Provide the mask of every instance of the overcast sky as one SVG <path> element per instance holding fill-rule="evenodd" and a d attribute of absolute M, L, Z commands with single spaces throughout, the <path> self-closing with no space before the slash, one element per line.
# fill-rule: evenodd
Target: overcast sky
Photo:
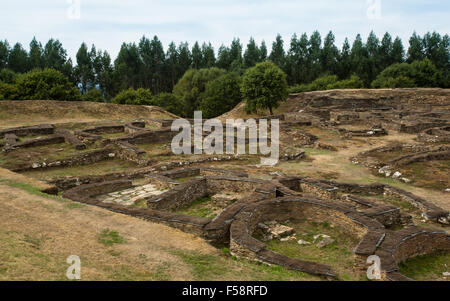
<path fill-rule="evenodd" d="M 166 50 L 169 41 L 188 41 L 191 46 L 196 41 L 210 41 L 216 49 L 223 43 L 229 45 L 233 37 L 239 37 L 245 46 L 252 35 L 259 44 L 264 39 L 269 47 L 278 32 L 282 35 L 287 46 L 293 33 L 310 33 L 316 29 L 324 36 L 332 29 L 339 47 L 347 36 L 352 42 L 357 33 L 361 33 L 364 40 L 372 29 L 380 37 L 387 31 L 402 38 L 406 47 L 409 38 L 414 30 L 421 34 L 434 30 L 442 34 L 449 33 L 450 23 L 450 0 L 342 0 L 338 1 L 324 0 L 305 1 L 299 0 L 192 0 L 188 1 L 176 0 L 42 0 L 33 1 L 17 0 L 2 0 L 0 7 L 0 40 L 6 39 L 11 43 L 20 42 L 27 48 L 33 36 L 44 43 L 51 37 L 59 39 L 72 58 L 83 41 L 90 45 L 94 43 L 98 49 L 107 50 L 115 58 L 122 42 L 137 42 L 143 34 L 151 38 L 156 34 L 162 41 Z"/>

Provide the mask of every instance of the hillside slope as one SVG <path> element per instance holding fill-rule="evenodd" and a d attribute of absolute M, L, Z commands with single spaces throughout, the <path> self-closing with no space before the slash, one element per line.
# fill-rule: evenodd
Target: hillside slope
<path fill-rule="evenodd" d="M 430 88 L 413 88 L 409 89 L 358 89 L 336 90 L 319 91 L 291 94 L 285 102 L 281 102 L 279 107 L 274 110 L 274 115 L 279 114 L 293 112 L 297 112 L 307 106 L 319 102 L 328 101 L 332 101 L 337 103 L 351 100 L 356 101 L 376 101 L 388 105 L 392 103 L 408 105 L 426 105 L 430 104 L 436 106 L 442 106 L 448 109 L 450 101 L 450 89 Z M 262 110 L 256 114 L 246 114 L 244 109 L 246 103 L 242 102 L 232 110 L 219 117 L 219 119 L 224 120 L 228 118 L 236 119 L 237 118 L 251 118 L 265 116 L 270 114 L 268 110 Z"/>
<path fill-rule="evenodd" d="M 88 122 L 102 120 L 126 120 L 140 118 L 159 118 L 168 119 L 177 118 L 177 116 L 164 110 L 160 107 L 152 106 L 122 105 L 106 103 L 86 102 L 82 102 L 76 101 L 72 102 L 66 101 L 42 100 L 28 100 L 26 101 L 0 101 L 0 128 L 19 125 L 29 125 L 43 123 Z"/>

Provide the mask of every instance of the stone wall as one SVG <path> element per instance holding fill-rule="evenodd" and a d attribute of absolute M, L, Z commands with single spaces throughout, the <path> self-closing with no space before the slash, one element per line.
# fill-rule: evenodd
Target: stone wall
<path fill-rule="evenodd" d="M 74 156 L 54 161 L 44 162 L 35 162 L 31 164 L 21 165 L 16 166 L 11 168 L 12 171 L 17 172 L 22 172 L 41 169 L 56 167 L 63 167 L 85 165 L 89 165 L 94 163 L 111 159 L 115 158 L 115 150 L 111 149 L 104 149 L 88 152 Z"/>
<path fill-rule="evenodd" d="M 104 134 L 112 134 L 124 132 L 125 125 L 109 125 L 107 126 L 99 126 L 82 130 L 82 132 L 99 135 Z"/>
<path fill-rule="evenodd" d="M 117 157 L 123 160 L 130 161 L 135 163 L 139 165 L 149 165 L 151 161 L 148 160 L 142 157 L 146 154 L 146 152 L 138 147 L 125 141 L 123 141 L 119 140 L 114 142 L 118 146 L 117 151 Z"/>
<path fill-rule="evenodd" d="M 55 133 L 63 137 L 64 137 L 66 143 L 70 144 L 71 145 L 76 149 L 78 150 L 82 150 L 86 149 L 86 144 L 84 143 L 79 139 L 72 133 L 69 131 L 65 129 L 56 129 Z"/>
<path fill-rule="evenodd" d="M 0 137 L 4 137 L 6 133 L 7 134 L 14 134 L 20 137 L 22 137 L 30 135 L 47 135 L 54 134 L 55 129 L 54 125 L 44 124 L 40 125 L 32 126 L 27 126 L 12 128 L 1 130 L 0 131 Z"/>
<path fill-rule="evenodd" d="M 444 126 L 446 127 L 434 128 L 428 129 L 418 134 L 417 140 L 420 141 L 429 143 L 446 142 L 450 142 L 450 126 Z"/>
<path fill-rule="evenodd" d="M 130 134 L 131 134 L 145 130 L 146 122 L 144 121 L 134 121 L 136 122 L 127 123 L 124 128 L 125 133 Z"/>
<path fill-rule="evenodd" d="M 96 200 L 95 196 L 106 193 L 126 189 L 132 187 L 131 181 L 122 181 L 117 181 L 98 183 L 88 185 L 84 185 L 74 188 L 63 193 L 63 197 L 71 199 L 79 202 L 97 206 L 105 209 L 123 214 L 134 216 L 149 221 L 161 223 L 201 237 L 204 235 L 203 229 L 210 221 L 209 219 L 175 214 L 174 213 L 148 209 L 144 209 L 124 206 L 117 204 L 104 203 Z"/>
<path fill-rule="evenodd" d="M 140 131 L 115 140 L 122 141 L 126 141 L 132 144 L 145 144 L 160 143 L 171 142 L 174 136 L 178 134 L 177 132 L 172 132 L 170 128 L 163 128 L 158 130 Z"/>
<path fill-rule="evenodd" d="M 188 207 L 196 200 L 203 197 L 208 196 L 207 189 L 206 181 L 203 177 L 199 179 L 195 179 L 181 184 L 174 187 L 170 190 L 158 196 L 153 196 L 149 198 L 143 198 L 146 200 L 148 208 L 159 210 L 170 210 L 174 211 L 178 209 Z"/>

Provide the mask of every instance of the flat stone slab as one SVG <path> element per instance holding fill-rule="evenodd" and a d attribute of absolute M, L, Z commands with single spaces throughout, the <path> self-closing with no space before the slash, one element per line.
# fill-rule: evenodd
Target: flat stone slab
<path fill-rule="evenodd" d="M 105 203 L 120 204 L 125 206 L 129 206 L 134 205 L 135 202 L 141 199 L 161 194 L 165 192 L 165 191 L 158 190 L 155 186 L 151 184 L 135 187 L 120 191 L 109 193 L 99 197 L 99 200 Z"/>

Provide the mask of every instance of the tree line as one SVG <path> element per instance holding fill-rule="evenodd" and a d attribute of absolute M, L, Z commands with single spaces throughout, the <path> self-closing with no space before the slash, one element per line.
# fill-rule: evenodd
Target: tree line
<path fill-rule="evenodd" d="M 210 79 L 216 79 L 227 74 L 234 74 L 219 80 L 229 88 L 236 85 L 245 71 L 261 62 L 270 61 L 280 68 L 286 75 L 287 84 L 292 87 L 290 92 L 300 92 L 318 89 L 356 87 L 354 88 L 417 86 L 429 86 L 450 87 L 450 39 L 447 33 L 442 36 L 436 32 L 428 32 L 422 37 L 415 33 L 409 38 L 409 46 L 406 50 L 399 37 L 393 38 L 388 32 L 380 39 L 372 31 L 365 42 L 359 33 L 351 44 L 347 38 L 339 49 L 335 44 L 335 35 L 330 31 L 323 39 L 317 30 L 309 36 L 305 33 L 300 36 L 293 34 L 287 50 L 282 36 L 278 34 L 269 53 L 264 40 L 259 44 L 251 37 L 245 48 L 239 39 L 235 38 L 229 46 L 222 45 L 216 52 L 210 43 L 195 42 L 191 48 L 186 41 L 177 45 L 171 42 L 166 51 L 157 35 L 150 39 L 143 36 L 138 43 L 123 43 L 114 62 L 107 51 L 97 50 L 94 44 L 89 48 L 84 42 L 77 51 L 75 64 L 68 56 L 60 41 L 51 38 L 44 46 L 34 38 L 30 43 L 28 52 L 19 42 L 10 47 L 8 41 L 0 41 L 0 82 L 12 85 L 19 78 L 18 74 L 28 73 L 36 75 L 37 70 L 47 70 L 45 77 L 59 77 L 46 69 L 57 70 L 79 89 L 80 98 L 87 100 L 115 100 L 119 103 L 128 101 L 123 99 L 125 94 L 132 99 L 143 99 L 142 95 L 162 95 L 167 104 L 173 97 L 165 94 L 171 93 L 175 96 L 184 98 L 182 105 L 184 115 L 188 115 L 202 103 L 206 107 L 205 100 L 199 98 L 206 88 L 206 81 L 200 86 L 202 92 L 196 91 L 197 95 L 186 96 L 177 85 L 187 89 L 192 87 L 182 81 L 184 76 L 188 76 L 184 82 L 215 74 Z M 6 97 L 20 91 L 1 91 L 10 89 L 0 86 L 0 96 Z M 421 77 L 433 77 L 433 81 L 417 79 L 419 72 Z M 216 82 L 214 85 L 217 90 L 227 91 Z M 141 97 L 135 92 L 141 88 Z M 207 68 L 208 72 L 195 72 Z M 210 99 L 214 93 L 208 91 Z M 173 108 L 178 108 L 179 104 L 173 104 Z"/>

